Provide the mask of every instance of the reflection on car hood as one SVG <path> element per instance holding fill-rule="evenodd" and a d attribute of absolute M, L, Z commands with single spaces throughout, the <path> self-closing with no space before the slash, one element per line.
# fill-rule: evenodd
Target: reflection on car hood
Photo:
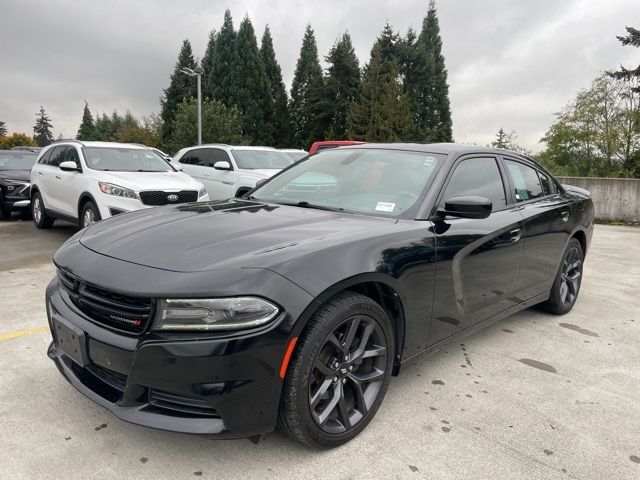
<path fill-rule="evenodd" d="M 181 172 L 134 172 L 90 171 L 90 174 L 95 181 L 99 181 L 117 184 L 117 185 L 137 191 L 152 190 L 184 190 L 182 189 L 196 190 L 200 188 L 200 184 L 192 178 L 186 174 Z"/>
<path fill-rule="evenodd" d="M 254 176 L 261 178 L 269 178 L 274 175 L 280 171 L 280 169 L 241 169 L 243 175 L 249 175 L 254 174 Z"/>
<path fill-rule="evenodd" d="M 119 215 L 91 226 L 86 230 L 80 241 L 86 247 L 101 254 L 137 264 L 174 271 L 189 272 L 238 267 L 270 267 L 321 249 L 386 233 L 397 222 L 392 219 L 338 213 L 272 204 L 265 204 L 235 199 L 221 202 L 208 202 L 159 208 Z"/>
<path fill-rule="evenodd" d="M 30 170 L 0 170 L 0 179 L 6 179 L 20 181 L 29 181 L 30 177 Z"/>

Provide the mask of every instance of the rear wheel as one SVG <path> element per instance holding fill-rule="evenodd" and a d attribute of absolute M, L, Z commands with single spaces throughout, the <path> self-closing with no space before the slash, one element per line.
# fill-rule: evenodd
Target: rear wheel
<path fill-rule="evenodd" d="M 301 336 L 284 383 L 283 394 L 279 416 L 279 426 L 297 441 L 314 448 L 332 448 L 345 443 L 357 436 L 369 423 L 379 408 L 389 384 L 394 356 L 394 340 L 390 322 L 382 308 L 368 297 L 356 293 L 346 292 L 331 298 L 312 318 Z"/>
<path fill-rule="evenodd" d="M 53 227 L 54 219 L 46 214 L 43 201 L 41 196 L 39 192 L 36 192 L 32 199 L 31 205 L 32 215 L 33 221 L 37 228 L 42 229 L 47 229 Z"/>
<path fill-rule="evenodd" d="M 573 307 L 577 299 L 581 285 L 584 255 L 580 242 L 576 239 L 572 238 L 566 248 L 554 282 L 551 291 L 550 297 L 542 306 L 551 313 L 561 315 L 570 311 Z"/>
<path fill-rule="evenodd" d="M 87 227 L 101 220 L 101 217 L 98 209 L 92 201 L 87 201 L 83 206 L 80 218 L 80 227 L 83 228 Z"/>

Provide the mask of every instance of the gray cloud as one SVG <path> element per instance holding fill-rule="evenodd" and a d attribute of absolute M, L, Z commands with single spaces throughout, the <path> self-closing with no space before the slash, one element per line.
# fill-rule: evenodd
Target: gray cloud
<path fill-rule="evenodd" d="M 85 98 L 94 112 L 130 109 L 137 117 L 159 111 L 159 98 L 173 68 L 182 39 L 190 39 L 196 55 L 202 57 L 210 29 L 220 27 L 225 7 L 230 6 L 236 25 L 248 13 L 259 36 L 269 23 L 286 82 L 291 82 L 305 25 L 310 22 L 315 29 L 320 54 L 324 56 L 340 33 L 349 30 L 362 65 L 368 60 L 371 45 L 386 21 L 403 34 L 410 26 L 419 30 L 427 5 L 427 0 L 365 1 L 238 0 L 232 3 L 215 0 L 170 1 L 166 0 L 108 1 L 36 0 L 3 0 L 0 15 L 0 118 L 8 124 L 9 130 L 31 133 L 35 113 L 42 103 L 51 117 L 57 134 L 76 135 Z M 514 2 L 507 0 L 439 0 L 438 7 L 450 85 L 455 139 L 461 142 L 487 144 L 500 126 L 517 131 L 520 142 L 533 149 L 540 148 L 538 142 L 558 110 L 580 89 L 586 87 L 599 72 L 622 64 L 638 65 L 638 49 L 622 48 L 614 36 L 622 33 L 626 24 L 640 17 L 640 3 L 635 0 L 547 0 Z"/>

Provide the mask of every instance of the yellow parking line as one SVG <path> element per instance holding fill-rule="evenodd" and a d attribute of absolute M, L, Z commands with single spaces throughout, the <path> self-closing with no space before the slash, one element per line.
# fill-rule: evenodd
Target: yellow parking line
<path fill-rule="evenodd" d="M 0 341 L 2 341 L 17 338 L 34 334 L 43 333 L 49 331 L 49 326 L 43 326 L 41 327 L 36 327 L 0 334 Z"/>

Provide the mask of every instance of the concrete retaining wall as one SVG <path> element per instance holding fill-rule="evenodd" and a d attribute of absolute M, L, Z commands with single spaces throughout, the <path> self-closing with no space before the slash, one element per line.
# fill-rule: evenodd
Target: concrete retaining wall
<path fill-rule="evenodd" d="M 589 190 L 594 203 L 596 218 L 610 220 L 623 220 L 640 223 L 640 179 L 605 178 L 589 177 L 556 177 L 561 183 L 571 185 Z"/>

